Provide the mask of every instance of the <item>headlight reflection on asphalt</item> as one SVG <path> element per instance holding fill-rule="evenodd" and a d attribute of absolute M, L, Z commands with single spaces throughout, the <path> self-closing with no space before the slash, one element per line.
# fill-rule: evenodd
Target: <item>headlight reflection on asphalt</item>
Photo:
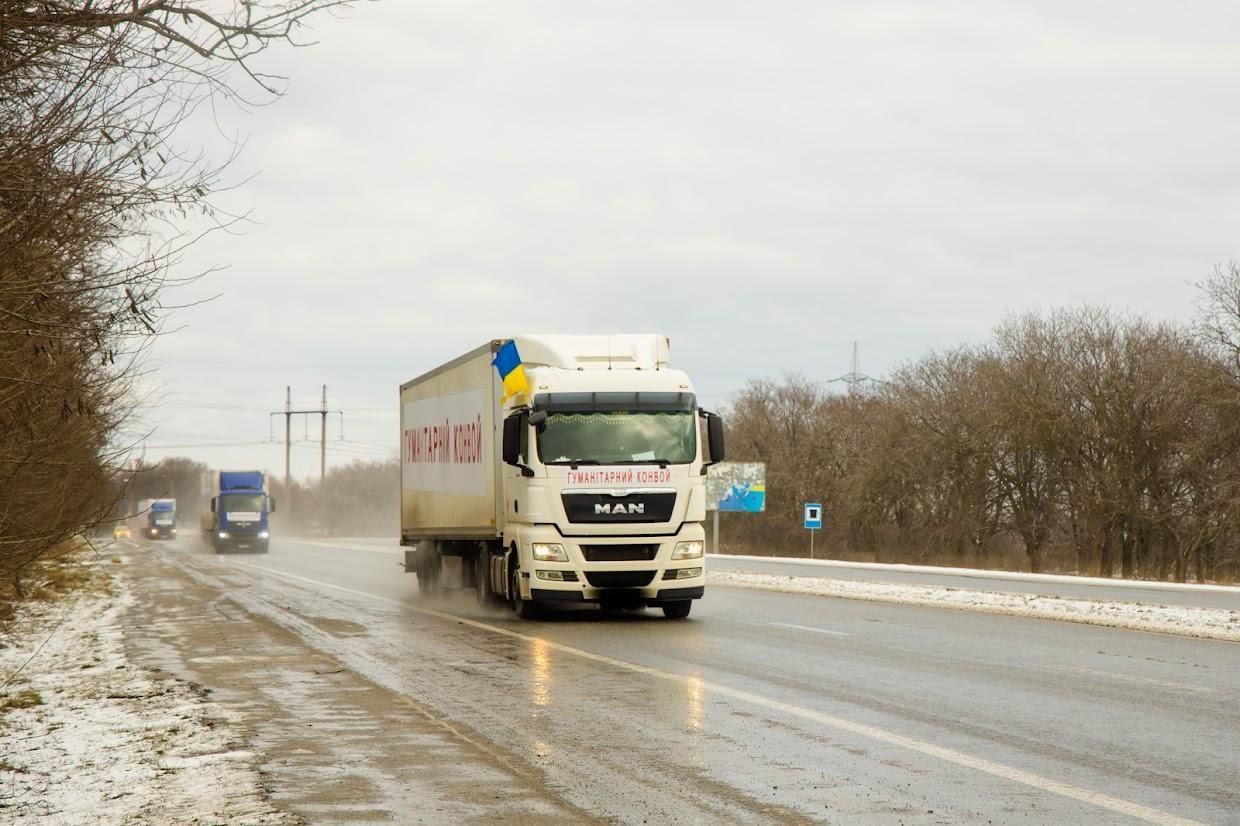
<path fill-rule="evenodd" d="M 704 687 L 701 678 L 694 676 L 689 676 L 685 681 L 686 693 L 686 724 L 689 729 L 696 731 L 701 730 L 704 714 Z"/>
<path fill-rule="evenodd" d="M 532 657 L 532 697 L 534 705 L 544 707 L 551 705 L 551 683 L 553 678 L 551 664 L 551 650 L 546 641 L 536 638 L 533 642 Z"/>

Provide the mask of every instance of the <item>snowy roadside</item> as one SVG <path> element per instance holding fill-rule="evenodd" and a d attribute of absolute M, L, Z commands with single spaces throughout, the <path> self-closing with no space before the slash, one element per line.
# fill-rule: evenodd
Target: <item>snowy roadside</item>
<path fill-rule="evenodd" d="M 1088 600 L 998 591 L 963 590 L 955 588 L 845 580 L 817 577 L 709 570 L 708 579 L 711 584 L 810 595 L 996 613 L 1221 640 L 1240 641 L 1240 611 Z"/>
<path fill-rule="evenodd" d="M 134 598 L 123 569 L 114 566 L 97 574 L 106 584 L 70 593 L 53 603 L 33 602 L 21 605 L 0 640 L 0 686 L 0 731 L 0 821 L 56 824 L 175 823 L 284 824 L 300 821 L 267 803 L 252 753 L 243 750 L 229 712 L 184 681 L 143 671 L 127 661 L 121 617 Z"/>

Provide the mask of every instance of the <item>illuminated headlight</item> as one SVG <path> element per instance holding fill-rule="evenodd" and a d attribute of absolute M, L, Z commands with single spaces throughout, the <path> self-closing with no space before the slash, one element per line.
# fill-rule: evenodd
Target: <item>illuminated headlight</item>
<path fill-rule="evenodd" d="M 698 567 L 692 568 L 684 568 L 676 570 L 676 578 L 679 579 L 694 578 L 700 576 L 702 572 L 702 568 Z"/>
<path fill-rule="evenodd" d="M 675 560 L 680 559 L 685 559 L 698 558 L 703 556 L 704 548 L 704 544 L 701 540 L 677 542 L 671 558 Z"/>
<path fill-rule="evenodd" d="M 269 537 L 269 532 L 265 531 L 261 531 L 257 536 L 261 539 L 268 539 Z"/>
<path fill-rule="evenodd" d="M 564 575 L 562 571 L 550 570 L 537 570 L 536 573 L 537 578 L 545 580 L 560 581 L 564 581 Z"/>
<path fill-rule="evenodd" d="M 533 558 L 540 561 L 545 561 L 568 562 L 568 557 L 562 545 L 549 543 L 533 543 L 531 547 Z"/>
<path fill-rule="evenodd" d="M 230 534 L 225 531 L 221 531 L 217 534 L 219 539 L 226 539 L 230 538 Z"/>

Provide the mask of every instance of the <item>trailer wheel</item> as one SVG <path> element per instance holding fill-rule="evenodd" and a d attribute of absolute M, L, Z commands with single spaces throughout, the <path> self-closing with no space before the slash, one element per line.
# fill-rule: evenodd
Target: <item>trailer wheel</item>
<path fill-rule="evenodd" d="M 474 563 L 476 596 L 478 604 L 485 607 L 491 605 L 494 601 L 490 579 L 490 554 L 483 548 L 478 553 Z"/>
<path fill-rule="evenodd" d="M 417 549 L 416 574 L 419 592 L 426 596 L 437 596 L 439 592 L 440 556 L 437 549 L 424 544 L 420 543 Z"/>
<path fill-rule="evenodd" d="M 664 603 L 661 607 L 666 618 L 673 619 L 683 619 L 689 617 L 692 605 L 692 600 L 680 600 Z"/>

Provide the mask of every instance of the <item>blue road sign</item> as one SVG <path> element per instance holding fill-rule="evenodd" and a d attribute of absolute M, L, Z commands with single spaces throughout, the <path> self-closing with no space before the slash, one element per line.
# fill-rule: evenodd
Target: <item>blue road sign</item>
<path fill-rule="evenodd" d="M 822 528 L 822 505 L 819 503 L 807 503 L 804 507 L 804 528 L 811 530 L 818 530 Z"/>

